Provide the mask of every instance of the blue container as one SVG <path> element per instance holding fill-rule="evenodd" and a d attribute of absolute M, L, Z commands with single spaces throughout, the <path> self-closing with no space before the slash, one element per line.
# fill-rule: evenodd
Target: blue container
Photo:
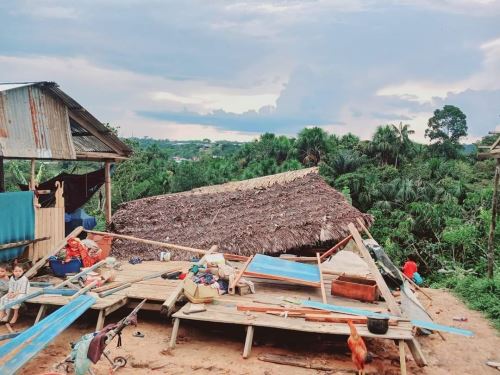
<path fill-rule="evenodd" d="M 78 259 L 73 259 L 68 262 L 64 263 L 60 260 L 54 259 L 50 259 L 49 264 L 53 272 L 56 276 L 63 277 L 68 273 L 76 273 L 80 272 L 80 268 L 82 267 L 82 262 Z"/>

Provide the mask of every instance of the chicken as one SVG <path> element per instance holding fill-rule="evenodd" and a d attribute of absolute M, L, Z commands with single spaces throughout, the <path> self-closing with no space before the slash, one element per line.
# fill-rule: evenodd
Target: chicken
<path fill-rule="evenodd" d="M 370 363 L 372 360 L 372 356 L 367 350 L 366 346 L 363 339 L 358 333 L 352 321 L 349 319 L 348 323 L 351 333 L 347 341 L 349 349 L 350 349 L 352 354 L 351 358 L 356 367 L 358 371 L 358 375 L 365 375 L 364 367 L 366 363 Z"/>

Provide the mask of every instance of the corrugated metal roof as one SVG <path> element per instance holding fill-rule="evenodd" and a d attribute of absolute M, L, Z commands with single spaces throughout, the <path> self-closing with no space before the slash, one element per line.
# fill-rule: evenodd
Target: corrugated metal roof
<path fill-rule="evenodd" d="M 65 159 L 75 159 L 75 152 L 95 152 L 114 153 L 125 157 L 131 154 L 132 150 L 75 100 L 61 90 L 55 82 L 36 82 L 30 83 L 0 84 L 0 153 L 7 157 L 36 158 Z"/>
<path fill-rule="evenodd" d="M 71 136 L 67 108 L 61 101 L 43 93 L 42 89 L 35 85 L 24 85 L 24 86 L 0 92 L 0 154 L 6 157 L 47 159 L 75 159 L 76 155 Z"/>

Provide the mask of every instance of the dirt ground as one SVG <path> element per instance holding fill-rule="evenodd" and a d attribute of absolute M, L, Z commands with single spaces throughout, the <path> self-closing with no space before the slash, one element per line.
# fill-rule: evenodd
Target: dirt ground
<path fill-rule="evenodd" d="M 354 369 L 343 337 L 333 338 L 319 335 L 292 333 L 265 329 L 256 329 L 251 357 L 245 360 L 241 358 L 244 338 L 244 328 L 221 325 L 209 325 L 197 323 L 183 323 L 180 328 L 177 347 L 172 351 L 167 350 L 172 325 L 153 312 L 142 312 L 139 316 L 138 328 L 128 327 L 123 333 L 123 347 L 116 348 L 116 340 L 109 347 L 112 356 L 122 355 L 128 358 L 128 365 L 117 372 L 124 375 L 131 374 L 263 374 L 267 375 L 290 374 L 349 374 Z M 430 365 L 424 368 L 417 367 L 407 349 L 408 373 L 425 375 L 456 374 L 500 374 L 498 370 L 487 367 L 484 363 L 488 359 L 500 360 L 500 338 L 497 331 L 477 312 L 468 310 L 465 305 L 449 293 L 441 290 L 428 290 L 434 300 L 429 310 L 437 323 L 450 324 L 473 330 L 476 334 L 473 338 L 444 334 L 445 342 L 437 334 L 418 338 Z M 53 365 L 64 358 L 69 353 L 69 343 L 93 329 L 96 319 L 95 313 L 89 312 L 82 317 L 19 372 L 23 374 L 45 374 L 51 371 Z M 367 374 L 399 374 L 399 358 L 397 349 L 392 341 L 367 339 L 367 346 L 375 355 L 374 361 L 368 368 Z M 284 354 L 307 358 L 315 364 L 336 369 L 329 372 L 274 364 L 261 361 L 257 358 L 265 353 Z M 104 359 L 93 367 L 95 374 L 109 374 L 109 366 Z M 110 316 L 108 322 L 119 320 L 124 314 L 123 309 Z M 467 316 L 468 322 L 458 323 L 451 320 L 455 316 Z M 145 338 L 138 338 L 131 335 L 138 330 L 145 334 Z M 6 333 L 5 328 L 1 326 L 0 334 Z M 25 328 L 21 322 L 16 329 Z M 32 322 L 32 318 L 26 317 L 26 322 Z M 424 296 L 420 298 L 428 303 Z"/>

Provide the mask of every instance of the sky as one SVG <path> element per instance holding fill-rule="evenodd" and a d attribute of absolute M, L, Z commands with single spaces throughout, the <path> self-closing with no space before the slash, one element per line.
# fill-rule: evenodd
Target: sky
<path fill-rule="evenodd" d="M 203 138 L 248 141 L 265 132 L 294 136 L 304 127 L 317 126 L 339 135 L 351 132 L 365 139 L 370 138 L 378 125 L 406 122 L 416 131 L 415 140 L 425 142 L 424 134 L 428 119 L 436 108 L 449 104 L 459 106 L 467 116 L 470 142 L 494 130 L 500 130 L 500 0 L 391 0 L 370 1 L 348 0 L 277 0 L 273 1 L 205 0 L 162 1 L 158 0 L 0 0 L 0 82 L 53 81 L 103 122 L 120 127 L 120 135 L 182 140 Z"/>

